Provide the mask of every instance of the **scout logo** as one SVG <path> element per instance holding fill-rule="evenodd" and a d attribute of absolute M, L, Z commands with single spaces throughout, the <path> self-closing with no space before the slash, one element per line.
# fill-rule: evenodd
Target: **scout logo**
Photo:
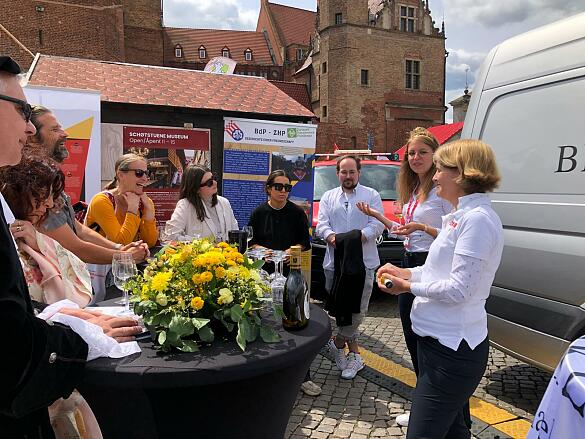
<path fill-rule="evenodd" d="M 287 137 L 290 138 L 296 138 L 297 136 L 297 132 L 296 128 L 288 128 L 287 131 Z"/>
<path fill-rule="evenodd" d="M 244 138 L 244 134 L 243 132 L 235 122 L 231 121 L 227 123 L 225 127 L 225 131 L 236 141 L 240 141 Z"/>

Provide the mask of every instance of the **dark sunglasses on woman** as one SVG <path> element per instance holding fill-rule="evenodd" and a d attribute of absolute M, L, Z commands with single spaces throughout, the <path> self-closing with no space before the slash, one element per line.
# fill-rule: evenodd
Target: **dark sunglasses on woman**
<path fill-rule="evenodd" d="M 129 172 L 133 171 L 136 177 L 140 178 L 145 175 L 149 173 L 148 172 L 147 170 L 137 169 L 128 169 L 124 170 L 121 171 L 125 172 Z"/>
<path fill-rule="evenodd" d="M 205 186 L 209 188 L 211 188 L 216 180 L 214 175 L 211 178 L 206 181 L 201 183 L 200 186 Z"/>
<path fill-rule="evenodd" d="M 281 191 L 284 189 L 287 193 L 291 191 L 293 186 L 290 184 L 275 183 L 271 185 L 271 187 L 280 192 Z"/>
<path fill-rule="evenodd" d="M 0 94 L 0 100 L 8 101 L 16 104 L 22 114 L 24 118 L 27 123 L 30 121 L 32 113 L 32 109 L 31 105 L 27 102 L 23 100 L 4 95 Z"/>

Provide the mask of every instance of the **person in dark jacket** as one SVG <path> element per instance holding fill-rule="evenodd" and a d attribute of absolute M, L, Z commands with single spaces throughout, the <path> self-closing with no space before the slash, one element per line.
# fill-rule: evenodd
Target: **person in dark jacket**
<path fill-rule="evenodd" d="M 89 346 L 72 330 L 66 326 L 45 321 L 37 318 L 27 288 L 17 253 L 14 239 L 7 224 L 15 219 L 0 194 L 0 286 L 0 329 L 3 339 L 3 357 L 0 365 L 0 438 L 54 438 L 46 407 L 59 398 L 69 396 L 81 379 Z M 35 135 L 35 128 L 30 122 L 31 110 L 19 82 L 20 66 L 9 57 L 0 56 L 0 140 L 0 167 L 15 165 L 20 162 L 22 150 L 28 135 Z M 82 310 L 62 310 L 60 311 L 91 322 L 101 327 L 105 333 L 121 341 L 132 339 L 141 329 L 132 318 L 113 318 Z M 12 225 L 18 233 L 19 225 Z"/>

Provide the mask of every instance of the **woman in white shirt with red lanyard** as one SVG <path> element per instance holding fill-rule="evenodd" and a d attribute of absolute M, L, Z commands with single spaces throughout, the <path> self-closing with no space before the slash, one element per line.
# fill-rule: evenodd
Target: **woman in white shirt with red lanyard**
<path fill-rule="evenodd" d="M 400 268 L 388 263 L 378 270 L 378 284 L 382 291 L 393 294 L 413 293 L 415 297 L 411 313 L 412 329 L 417 334 L 419 374 L 413 400 L 407 438 L 470 438 L 470 427 L 466 421 L 469 411 L 468 400 L 478 385 L 487 365 L 489 346 L 485 303 L 501 259 L 504 241 L 502 224 L 486 193 L 496 188 L 500 179 L 492 149 L 483 142 L 475 140 L 460 140 L 442 146 L 433 154 L 437 170 L 433 179 L 437 187 L 437 195 L 456 206 L 453 212 L 444 216 L 440 233 L 431 246 L 425 264 L 415 268 Z"/>
<path fill-rule="evenodd" d="M 424 264 L 429 248 L 441 228 L 441 217 L 452 211 L 452 206 L 448 201 L 438 197 L 432 179 L 436 169 L 433 160 L 433 153 L 439 148 L 439 144 L 435 137 L 427 130 L 419 127 L 411 131 L 402 162 L 398 180 L 398 200 L 402 205 L 402 224 L 395 223 L 384 217 L 383 213 L 375 211 L 366 205 L 357 205 L 363 212 L 374 217 L 383 223 L 393 234 L 404 236 L 405 255 L 403 261 L 403 267 L 416 267 Z M 406 292 L 398 297 L 399 311 L 406 343 L 416 375 L 418 376 L 417 337 L 413 331 L 410 316 L 414 295 Z M 409 412 L 396 417 L 397 424 L 404 426 L 408 425 Z"/>

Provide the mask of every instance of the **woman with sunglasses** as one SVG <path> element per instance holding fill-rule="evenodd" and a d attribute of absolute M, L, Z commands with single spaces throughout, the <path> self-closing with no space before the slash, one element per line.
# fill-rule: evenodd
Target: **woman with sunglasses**
<path fill-rule="evenodd" d="M 135 154 L 125 154 L 116 161 L 114 179 L 106 186 L 105 190 L 95 195 L 89 204 L 85 223 L 111 241 L 125 245 L 135 241 L 142 240 L 150 247 L 154 246 L 158 239 L 158 233 L 156 227 L 154 202 L 143 192 L 148 181 L 147 162 L 143 157 Z"/>
<path fill-rule="evenodd" d="M 267 202 L 257 206 L 251 215 L 248 223 L 253 229 L 253 237 L 249 246 L 260 247 L 273 250 L 284 250 L 289 254 L 291 245 L 300 245 L 304 251 L 310 249 L 310 239 L 308 219 L 306 213 L 294 203 L 288 200 L 289 193 L 293 188 L 284 170 L 274 170 L 268 177 L 265 187 L 268 198 Z M 310 396 L 318 396 L 321 392 L 321 388 L 311 380 L 310 371 L 308 371 L 305 379 L 301 386 L 301 391 Z M 274 270 L 274 264 L 267 264 L 266 269 L 270 272 Z M 284 274 L 288 273 L 289 268 L 285 265 Z"/>
<path fill-rule="evenodd" d="M 183 174 L 181 182 L 179 200 L 170 220 L 166 224 L 165 231 L 169 238 L 181 241 L 188 241 L 198 237 L 210 237 L 214 239 L 227 240 L 229 230 L 238 230 L 238 225 L 229 201 L 217 194 L 217 183 L 214 176 L 208 168 L 198 165 L 188 165 Z"/>

